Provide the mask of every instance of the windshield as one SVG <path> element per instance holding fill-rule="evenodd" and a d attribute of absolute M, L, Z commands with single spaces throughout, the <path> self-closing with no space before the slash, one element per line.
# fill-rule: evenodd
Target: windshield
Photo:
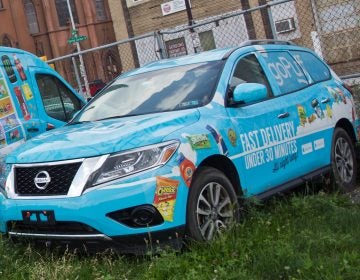
<path fill-rule="evenodd" d="M 82 110 L 79 115 L 74 118 L 73 122 L 95 121 L 103 119 L 147 114 L 168 111 L 179 110 L 203 106 L 210 102 L 224 61 L 215 61 L 175 67 L 149 72 L 127 77 L 120 77 L 116 80 Z"/>

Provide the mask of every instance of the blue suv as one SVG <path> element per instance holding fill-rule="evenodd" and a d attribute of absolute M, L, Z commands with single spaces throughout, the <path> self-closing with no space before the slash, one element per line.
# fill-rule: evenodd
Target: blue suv
<path fill-rule="evenodd" d="M 124 252 L 140 252 L 148 247 L 171 245 L 179 248 L 185 235 L 196 240 L 210 240 L 238 219 L 243 198 L 256 197 L 261 199 L 331 171 L 338 187 L 345 192 L 355 187 L 357 165 L 354 150 L 358 137 L 359 125 L 351 92 L 323 61 L 313 52 L 288 42 L 274 41 L 249 41 L 239 47 L 216 50 L 178 58 L 158 61 L 119 76 L 79 112 L 66 126 L 43 134 L 27 142 L 7 157 L 7 181 L 1 192 L 0 230 L 14 238 L 26 238 L 48 241 L 95 243 L 114 245 Z"/>

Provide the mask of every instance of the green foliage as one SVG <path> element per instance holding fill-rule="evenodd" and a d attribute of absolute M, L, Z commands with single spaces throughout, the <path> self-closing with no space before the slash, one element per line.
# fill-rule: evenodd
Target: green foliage
<path fill-rule="evenodd" d="M 162 252 L 158 254 L 138 257 L 122 256 L 112 252 L 83 256 L 70 251 L 58 252 L 38 248 L 33 245 L 15 244 L 5 239 L 0 240 L 0 279 L 101 279 L 105 280 L 120 279 L 360 279 L 360 244 L 359 240 L 360 224 L 360 205 L 353 203 L 348 197 L 331 194 L 318 193 L 313 195 L 294 195 L 290 197 L 278 198 L 265 203 L 258 203 L 247 208 L 245 219 L 211 243 L 192 243 L 182 252 Z"/>

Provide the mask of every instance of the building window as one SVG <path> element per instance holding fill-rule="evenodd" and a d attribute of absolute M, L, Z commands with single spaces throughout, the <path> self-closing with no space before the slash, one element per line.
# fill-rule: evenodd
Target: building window
<path fill-rule="evenodd" d="M 59 23 L 60 26 L 65 26 L 70 23 L 70 17 L 68 8 L 66 0 L 56 0 L 55 3 L 56 3 L 56 7 Z M 70 0 L 70 4 L 74 21 L 75 23 L 79 23 L 78 17 L 76 9 L 74 0 Z"/>
<path fill-rule="evenodd" d="M 33 2 L 30 0 L 25 0 L 24 4 L 26 16 L 30 33 L 32 34 L 37 33 L 39 32 L 39 28 L 38 25 L 36 11 Z"/>
<path fill-rule="evenodd" d="M 5 35 L 2 40 L 1 45 L 7 47 L 12 47 L 12 43 L 10 39 L 7 35 Z"/>
<path fill-rule="evenodd" d="M 212 30 L 208 30 L 208 31 L 201 32 L 199 33 L 199 37 L 201 45 L 203 51 L 206 51 L 211 50 L 216 48 L 215 42 Z"/>
<path fill-rule="evenodd" d="M 97 20 L 105 20 L 107 19 L 105 7 L 104 2 L 103 0 L 95 0 L 94 3 L 95 1 L 96 16 Z"/>
<path fill-rule="evenodd" d="M 187 55 L 187 49 L 184 36 L 179 38 L 173 39 L 165 42 L 168 55 L 169 58 L 182 56 Z"/>
<path fill-rule="evenodd" d="M 0 9 L 3 9 L 4 7 L 3 2 L 4 1 L 0 0 Z"/>

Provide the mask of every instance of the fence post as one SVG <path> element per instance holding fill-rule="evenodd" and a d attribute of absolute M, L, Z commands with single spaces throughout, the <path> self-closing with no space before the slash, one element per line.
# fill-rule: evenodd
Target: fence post
<path fill-rule="evenodd" d="M 267 7 L 269 20 L 272 33 L 274 41 L 275 40 L 279 39 L 278 38 L 275 27 L 275 23 L 273 17 L 271 9 L 271 6 L 269 6 Z"/>
<path fill-rule="evenodd" d="M 156 39 L 158 47 L 158 50 L 156 50 L 159 54 L 161 59 L 167 58 L 167 55 L 165 46 L 162 35 L 160 32 L 161 31 L 158 31 L 154 32 Z"/>
<path fill-rule="evenodd" d="M 78 70 L 76 61 L 75 57 L 70 58 L 72 59 L 73 66 L 77 84 L 78 84 L 79 93 L 82 94 L 83 94 L 82 88 L 81 81 Z"/>

